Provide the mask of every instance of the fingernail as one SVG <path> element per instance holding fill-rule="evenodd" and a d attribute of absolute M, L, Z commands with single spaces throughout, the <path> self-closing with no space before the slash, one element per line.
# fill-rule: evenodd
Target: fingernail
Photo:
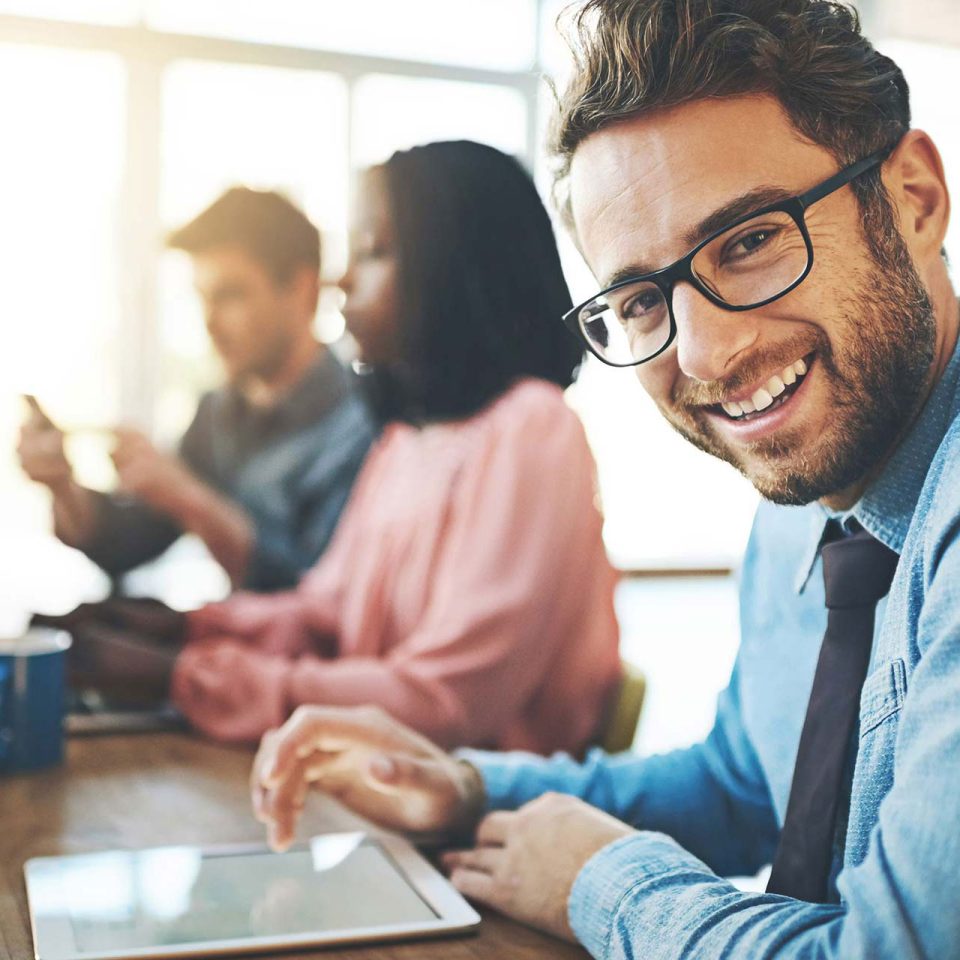
<path fill-rule="evenodd" d="M 396 764 L 392 759 L 386 756 L 380 755 L 374 757 L 370 762 L 369 769 L 378 779 L 387 780 L 393 779 L 396 774 Z"/>

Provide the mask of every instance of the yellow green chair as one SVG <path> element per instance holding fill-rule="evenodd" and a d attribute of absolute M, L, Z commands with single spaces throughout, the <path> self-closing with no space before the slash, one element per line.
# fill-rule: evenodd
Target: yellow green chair
<path fill-rule="evenodd" d="M 601 729 L 599 744 L 607 753 L 619 753 L 630 749 L 635 737 L 645 697 L 646 687 L 645 676 L 641 670 L 626 661 L 622 661 L 623 673 L 616 695 L 611 702 L 605 721 Z"/>

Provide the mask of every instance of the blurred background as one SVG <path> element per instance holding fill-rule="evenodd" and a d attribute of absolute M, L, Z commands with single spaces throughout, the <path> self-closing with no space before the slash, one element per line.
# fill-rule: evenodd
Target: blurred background
<path fill-rule="evenodd" d="M 199 394 L 218 379 L 185 255 L 163 250 L 163 237 L 234 184 L 282 190 L 323 230 L 325 273 L 334 281 L 344 265 L 352 171 L 387 158 L 393 150 L 436 139 L 473 138 L 522 157 L 546 194 L 548 179 L 541 143 L 552 100 L 544 75 L 562 82 L 567 57 L 554 23 L 563 0 L 185 0 L 0 0 L 0 263 L 0 615 L 7 630 L 24 609 L 57 610 L 62 598 L 102 594 L 105 580 L 86 559 L 51 540 L 47 494 L 21 477 L 14 454 L 23 393 L 34 393 L 57 422 L 73 429 L 131 423 L 167 444 L 183 433 Z M 624 656 L 645 668 L 651 688 L 638 747 L 652 750 L 688 742 L 703 734 L 732 662 L 737 636 L 734 576 L 756 502 L 751 488 L 734 471 L 694 451 L 663 425 L 629 371 L 609 370 L 590 360 L 569 398 L 584 420 L 599 466 L 608 547 L 614 562 L 628 573 L 619 596 Z M 960 185 L 960 110 L 954 90 L 960 71 L 960 17 L 954 0 L 865 0 L 859 5 L 869 36 L 901 64 L 912 87 L 915 124 L 929 131 L 941 148 L 950 182 Z M 163 582 L 165 599 L 188 607 L 223 593 L 225 578 L 190 545 L 179 544 L 183 574 Z M 80 480 L 108 490 L 113 482 L 106 436 L 81 429 L 69 450 Z M 561 232 L 564 261 L 575 302 L 593 292 L 591 276 Z M 322 304 L 316 321 L 321 338 L 333 343 L 344 333 L 335 290 Z M 953 224 L 947 250 L 960 257 L 960 227 Z"/>

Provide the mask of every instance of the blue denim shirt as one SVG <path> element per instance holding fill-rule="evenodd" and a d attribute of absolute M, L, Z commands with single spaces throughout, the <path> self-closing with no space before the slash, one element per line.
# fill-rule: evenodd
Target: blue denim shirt
<path fill-rule="evenodd" d="M 549 789 L 577 795 L 637 827 L 638 832 L 602 848 L 580 871 L 569 899 L 569 918 L 575 933 L 596 958 L 861 958 L 872 960 L 960 957 L 960 350 L 956 352 L 916 423 L 883 472 L 850 513 L 901 557 L 890 593 L 878 612 L 871 666 L 862 691 L 848 818 L 837 834 L 832 904 L 810 904 L 777 895 L 741 892 L 721 877 L 754 873 L 773 858 L 786 807 L 798 743 L 826 619 L 819 551 L 827 514 L 817 503 L 801 508 L 760 506 L 741 575 L 741 647 L 729 686 L 720 697 L 715 725 L 705 743 L 648 759 L 592 753 L 582 765 L 560 755 L 547 761 L 517 754 L 470 756 L 483 773 L 491 808 L 514 808 Z"/>

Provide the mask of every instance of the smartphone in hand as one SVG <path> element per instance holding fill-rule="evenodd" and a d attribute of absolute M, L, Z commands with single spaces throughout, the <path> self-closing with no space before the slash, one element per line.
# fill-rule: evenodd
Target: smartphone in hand
<path fill-rule="evenodd" d="M 45 428 L 56 429 L 56 426 L 42 408 L 34 395 L 28 394 L 21 395 L 30 409 L 30 415 L 37 425 Z"/>

